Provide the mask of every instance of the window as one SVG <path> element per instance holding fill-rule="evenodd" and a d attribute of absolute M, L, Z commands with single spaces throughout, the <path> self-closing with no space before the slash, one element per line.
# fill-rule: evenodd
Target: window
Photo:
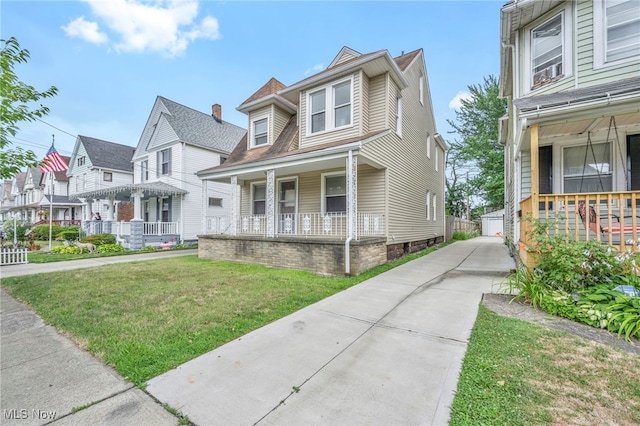
<path fill-rule="evenodd" d="M 421 105 L 424 105 L 424 76 L 421 75 L 419 79 L 419 101 Z"/>
<path fill-rule="evenodd" d="M 325 213 L 339 213 L 346 212 L 346 198 L 347 193 L 346 176 L 345 174 L 327 174 L 323 176 L 323 205 Z"/>
<path fill-rule="evenodd" d="M 209 207 L 222 207 L 222 198 L 210 197 L 208 199 L 208 203 Z"/>
<path fill-rule="evenodd" d="M 85 190 L 87 189 L 87 175 L 86 173 L 82 175 L 82 189 Z"/>
<path fill-rule="evenodd" d="M 439 165 L 439 152 L 440 150 L 438 146 L 436 146 L 435 153 L 435 171 L 438 171 Z"/>
<path fill-rule="evenodd" d="M 428 132 L 427 135 L 427 139 L 426 143 L 427 147 L 426 146 L 427 152 L 427 157 L 430 158 L 431 158 L 431 136 Z"/>
<path fill-rule="evenodd" d="M 563 181 L 564 185 L 563 192 L 568 193 L 591 192 L 605 192 L 612 191 L 612 178 L 611 147 L 611 143 L 598 143 L 598 144 L 567 147 L 563 148 Z"/>
<path fill-rule="evenodd" d="M 255 147 L 265 145 L 268 143 L 268 118 L 263 118 L 253 121 L 252 129 L 253 131 L 252 140 L 252 146 Z"/>
<path fill-rule="evenodd" d="M 227 160 L 227 157 L 221 156 L 220 157 L 220 165 L 224 164 Z"/>
<path fill-rule="evenodd" d="M 402 98 L 398 96 L 397 100 L 396 111 L 396 132 L 401 138 L 402 136 Z"/>
<path fill-rule="evenodd" d="M 563 75 L 563 59 L 564 55 L 563 38 L 563 15 L 559 14 L 535 28 L 531 32 L 531 60 L 532 88 L 537 88 Z"/>
<path fill-rule="evenodd" d="M 112 182 L 113 178 L 112 173 L 110 172 L 103 172 L 103 181 L 110 182 Z"/>
<path fill-rule="evenodd" d="M 82 156 L 77 159 L 77 165 L 79 166 L 83 166 L 85 163 L 86 157 L 84 156 Z"/>
<path fill-rule="evenodd" d="M 428 190 L 426 193 L 426 219 L 429 220 L 430 220 L 431 216 L 431 192 Z"/>
<path fill-rule="evenodd" d="M 433 209 L 433 213 L 432 217 L 433 221 L 436 221 L 437 211 L 437 197 L 434 193 L 433 198 L 433 204 L 432 202 Z"/>
<path fill-rule="evenodd" d="M 352 80 L 349 79 L 313 92 L 308 95 L 309 112 L 308 115 L 308 129 L 311 134 L 335 129 L 351 125 L 352 123 Z"/>
<path fill-rule="evenodd" d="M 163 150 L 158 152 L 158 175 L 171 175 L 171 148 Z"/>
<path fill-rule="evenodd" d="M 262 215 L 266 214 L 266 183 L 253 184 L 253 204 L 252 202 L 253 212 L 251 212 L 255 215 Z"/>
<path fill-rule="evenodd" d="M 161 216 L 160 218 L 162 222 L 170 222 L 171 220 L 171 199 L 170 197 L 168 198 L 160 198 L 159 200 L 161 207 Z"/>
<path fill-rule="evenodd" d="M 594 66 L 599 66 L 640 56 L 640 3 L 636 0 L 599 0 L 594 3 L 594 33 L 601 36 L 594 36 Z"/>
<path fill-rule="evenodd" d="M 141 182 L 145 182 L 148 181 L 149 177 L 148 172 L 148 160 L 143 160 L 141 163 Z"/>

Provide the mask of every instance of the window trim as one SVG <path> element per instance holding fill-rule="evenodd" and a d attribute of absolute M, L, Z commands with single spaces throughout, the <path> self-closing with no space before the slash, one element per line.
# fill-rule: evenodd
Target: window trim
<path fill-rule="evenodd" d="M 157 167 L 157 176 L 170 176 L 172 173 L 172 148 L 171 147 L 157 151 L 158 155 L 157 158 L 158 162 Z M 167 171 L 165 174 L 163 167 L 165 163 L 163 156 L 163 153 L 168 153 L 168 160 L 166 161 L 167 167 Z"/>
<path fill-rule="evenodd" d="M 103 171 L 103 181 L 108 182 L 113 182 L 113 173 L 111 172 Z M 107 180 L 107 176 L 109 177 Z"/>
<path fill-rule="evenodd" d="M 397 98 L 396 109 L 396 133 L 401 139 L 402 137 L 402 119 L 403 107 L 402 96 L 398 96 Z"/>
<path fill-rule="evenodd" d="M 542 17 L 525 27 L 524 66 L 524 75 L 523 84 L 524 94 L 534 92 L 547 87 L 551 84 L 561 81 L 573 75 L 573 52 L 574 48 L 573 35 L 573 11 L 571 1 L 566 6 Z M 554 19 L 561 15 L 562 47 L 562 73 L 541 85 L 534 87 L 533 81 L 532 46 L 532 34 L 534 30 Z"/>
<path fill-rule="evenodd" d="M 426 220 L 431 220 L 431 192 L 432 191 L 428 190 L 426 192 Z"/>
<path fill-rule="evenodd" d="M 270 145 L 271 141 L 270 133 L 271 127 L 271 122 L 269 114 L 264 114 L 255 117 L 251 119 L 250 126 L 250 139 L 249 143 L 251 148 L 255 148 L 262 147 Z M 267 129 L 266 130 L 266 142 L 262 144 L 256 144 L 255 141 L 256 134 L 255 130 L 255 126 L 258 122 L 266 120 Z"/>
<path fill-rule="evenodd" d="M 148 159 L 147 159 L 140 161 L 140 176 L 141 182 L 147 182 L 149 179 L 149 174 Z"/>
<path fill-rule="evenodd" d="M 616 161 L 613 143 L 612 141 L 601 140 L 603 141 L 591 141 L 592 145 L 601 145 L 608 144 L 609 152 L 609 166 L 611 170 L 607 174 L 601 173 L 601 176 L 610 176 L 611 180 L 611 191 L 617 191 L 616 172 Z M 560 190 L 563 194 L 565 191 L 565 179 L 567 176 L 565 174 L 565 150 L 569 148 L 582 148 L 587 146 L 587 140 L 582 143 L 577 143 L 563 144 L 560 148 L 560 158 L 559 171 L 560 181 L 559 183 L 561 187 Z M 588 176 L 597 176 L 597 174 L 589 175 L 584 175 L 584 170 L 581 175 Z M 569 175 L 568 177 L 574 177 L 579 175 Z M 590 161 L 588 157 L 586 161 Z M 607 190 L 603 191 L 607 193 Z"/>
<path fill-rule="evenodd" d="M 306 94 L 306 136 L 315 136 L 337 130 L 345 129 L 354 126 L 354 76 L 352 75 L 346 78 L 331 82 L 331 83 L 308 90 Z M 350 124 L 335 127 L 335 110 L 338 108 L 335 104 L 335 88 L 349 81 L 350 98 L 349 102 L 350 118 Z M 325 126 L 324 130 L 312 132 L 312 105 L 311 96 L 324 90 L 325 92 Z M 345 106 L 345 104 L 341 104 L 339 107 Z"/>
<path fill-rule="evenodd" d="M 439 148 L 436 144 L 435 149 L 435 157 L 434 161 L 435 165 L 435 170 L 436 172 L 439 171 Z"/>
<path fill-rule="evenodd" d="M 427 158 L 431 159 L 431 148 L 432 144 L 431 139 L 431 134 L 427 132 L 426 148 L 427 150 Z"/>
<path fill-rule="evenodd" d="M 611 67 L 627 63 L 632 61 L 636 61 L 640 58 L 637 55 L 612 61 L 606 61 L 607 51 L 607 36 L 606 13 L 606 6 L 607 0 L 594 0 L 593 9 L 593 65 L 594 69 Z"/>
<path fill-rule="evenodd" d="M 424 106 L 424 93 L 425 79 L 424 75 L 421 74 L 419 78 L 419 100 L 420 104 Z"/>
<path fill-rule="evenodd" d="M 208 207 L 211 208 L 223 208 L 223 198 L 217 197 L 208 197 Z"/>
<path fill-rule="evenodd" d="M 251 182 L 250 191 L 250 205 L 251 215 L 258 215 L 255 211 L 255 186 L 265 186 L 265 196 L 264 200 L 265 204 L 265 213 L 260 215 L 266 215 L 267 195 L 267 181 L 266 180 Z M 257 201 L 262 201 L 261 199 Z"/>
<path fill-rule="evenodd" d="M 77 166 L 80 167 L 85 165 L 86 161 L 86 156 L 81 156 L 77 158 Z"/>
<path fill-rule="evenodd" d="M 432 206 L 433 208 L 433 215 L 432 220 L 435 221 L 437 220 L 437 195 L 435 194 L 433 194 Z"/>
<path fill-rule="evenodd" d="M 348 186 L 347 181 L 346 170 L 342 171 L 337 171 L 322 173 L 321 176 L 321 214 L 324 215 L 328 213 L 334 214 L 345 215 L 348 209 Z M 345 211 L 335 212 L 328 212 L 326 204 L 326 177 L 334 177 L 336 176 L 345 176 Z"/>

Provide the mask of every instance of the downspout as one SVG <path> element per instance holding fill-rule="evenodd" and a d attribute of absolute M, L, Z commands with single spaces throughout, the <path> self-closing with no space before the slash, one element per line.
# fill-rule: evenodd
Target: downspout
<path fill-rule="evenodd" d="M 180 240 L 181 244 L 184 244 L 184 220 L 185 222 L 184 213 L 184 209 L 185 199 L 187 194 L 181 194 L 181 201 L 180 205 L 181 209 L 180 216 Z M 186 163 L 186 145 L 183 141 L 182 146 L 182 152 L 181 159 L 182 167 L 181 174 L 183 178 L 183 183 L 186 179 L 186 175 L 185 171 Z"/>
<path fill-rule="evenodd" d="M 353 238 L 354 233 L 352 227 L 353 222 L 351 217 L 353 214 L 352 208 L 348 205 L 348 216 L 347 220 L 348 220 L 347 230 L 348 234 L 345 243 L 345 275 L 350 277 L 350 244 Z M 348 154 L 347 169 L 347 189 L 348 197 L 350 198 L 352 194 L 352 182 L 351 178 L 353 157 L 352 159 L 352 150 L 349 150 Z M 347 200 L 350 202 L 351 200 Z"/>

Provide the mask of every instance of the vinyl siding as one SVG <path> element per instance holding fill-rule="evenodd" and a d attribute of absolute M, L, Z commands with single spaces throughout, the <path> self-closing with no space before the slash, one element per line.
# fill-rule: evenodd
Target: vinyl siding
<path fill-rule="evenodd" d="M 291 115 L 284 110 L 274 105 L 273 112 L 273 136 L 272 143 L 277 139 L 285 127 L 291 117 Z"/>
<path fill-rule="evenodd" d="M 360 153 L 386 167 L 387 203 L 388 243 L 398 243 L 430 238 L 444 235 L 444 172 L 442 164 L 436 173 L 434 166 L 434 154 L 430 160 L 426 152 L 426 133 L 435 134 L 435 125 L 427 90 L 425 90 L 425 105 L 419 103 L 419 76 L 427 74 L 422 61 L 417 60 L 404 72 L 411 86 L 403 90 L 403 138 L 401 139 L 394 133 L 366 144 Z M 386 93 L 386 107 L 385 120 L 387 127 L 395 127 L 395 110 L 397 90 L 393 84 L 389 84 L 389 89 Z M 436 199 L 437 212 L 435 221 L 426 219 L 426 195 L 428 190 Z M 375 178 L 382 179 L 379 171 Z M 428 90 L 428 80 L 425 86 Z M 393 126 L 388 125 L 393 120 Z M 430 201 L 432 207 L 433 197 Z M 379 185 L 383 180 L 378 180 Z"/>
<path fill-rule="evenodd" d="M 531 156 L 529 151 L 521 152 L 521 199 L 525 199 L 531 195 Z"/>
<path fill-rule="evenodd" d="M 362 115 L 361 113 L 362 97 L 362 73 L 353 74 L 352 125 L 346 128 L 337 130 L 331 130 L 317 135 L 307 136 L 307 112 L 308 108 L 307 101 L 307 93 L 317 90 L 320 86 L 301 92 L 300 101 L 300 148 L 309 147 L 341 139 L 345 139 L 358 136 L 360 135 Z M 336 79 L 341 80 L 347 76 Z M 327 104 L 327 108 L 332 107 Z"/>
<path fill-rule="evenodd" d="M 387 128 L 385 124 L 385 119 L 386 113 L 384 100 L 387 92 L 388 74 L 384 74 L 374 78 L 369 81 L 369 117 L 368 119 L 370 131 L 375 131 Z"/>
<path fill-rule="evenodd" d="M 348 52 L 344 52 L 340 58 L 338 59 L 334 65 L 335 66 L 336 66 L 345 62 L 352 59 L 358 57 Z"/>
<path fill-rule="evenodd" d="M 178 137 L 174 130 L 163 116 L 158 123 L 155 131 L 150 142 L 148 147 L 148 151 L 161 149 L 168 144 L 172 142 L 178 141 Z"/>
<path fill-rule="evenodd" d="M 370 123 L 370 80 L 365 74 L 361 72 L 361 80 L 362 84 L 360 102 L 361 117 L 360 124 L 360 133 L 364 134 L 368 133 L 371 126 Z"/>
<path fill-rule="evenodd" d="M 156 128 L 153 124 L 158 122 L 159 117 L 161 113 L 167 113 L 169 112 L 163 104 L 157 98 L 154 105 L 154 106 L 145 126 L 144 130 L 137 147 L 134 156 L 136 160 L 141 156 L 145 156 L 150 148 L 150 143 L 153 136 Z"/>

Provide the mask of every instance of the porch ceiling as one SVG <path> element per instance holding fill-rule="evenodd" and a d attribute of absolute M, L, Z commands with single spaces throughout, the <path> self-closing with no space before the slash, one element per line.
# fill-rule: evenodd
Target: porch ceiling
<path fill-rule="evenodd" d="M 640 111 L 636 110 L 628 113 L 613 115 L 604 115 L 602 111 L 593 113 L 598 115 L 585 118 L 572 119 L 564 118 L 559 115 L 557 121 L 541 124 L 539 128 L 539 139 L 540 143 L 552 142 L 554 139 L 585 135 L 589 132 L 608 131 L 610 126 L 611 118 L 613 116 L 615 120 L 615 128 L 611 127 L 611 133 L 610 138 L 616 138 L 615 132 L 617 128 L 618 137 L 623 137 L 623 132 L 631 128 L 636 128 L 640 130 Z M 526 151 L 530 146 L 530 135 L 527 131 L 524 136 L 522 147 Z"/>
<path fill-rule="evenodd" d="M 141 192 L 146 196 L 162 196 L 186 194 L 188 191 L 176 187 L 162 182 L 149 182 L 151 183 L 128 184 L 105 188 L 74 194 L 72 197 L 77 199 L 82 198 L 87 198 L 91 199 L 102 198 L 112 196 L 117 200 L 129 200 L 131 196 L 134 192 Z"/>

